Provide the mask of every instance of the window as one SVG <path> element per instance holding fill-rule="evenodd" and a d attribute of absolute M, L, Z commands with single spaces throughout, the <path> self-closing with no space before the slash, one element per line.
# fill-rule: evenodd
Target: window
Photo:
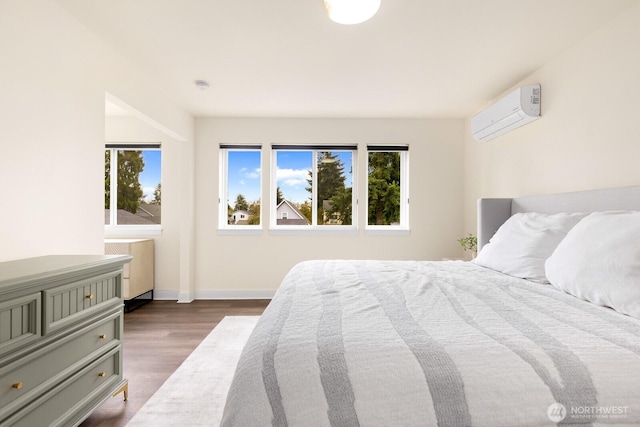
<path fill-rule="evenodd" d="M 408 216 L 408 146 L 381 146 L 369 145 L 367 149 L 367 172 L 368 176 L 367 187 L 367 228 L 394 228 L 409 229 Z"/>
<path fill-rule="evenodd" d="M 105 215 L 105 225 L 109 234 L 117 234 L 118 230 L 135 229 L 159 230 L 161 222 L 161 155 L 160 144 L 107 144 L 105 148 L 105 195 L 104 199 Z"/>
<path fill-rule="evenodd" d="M 357 145 L 295 145 L 273 144 L 271 148 L 270 210 L 265 218 L 272 229 L 289 230 L 357 230 L 357 211 L 356 177 Z M 366 230 L 409 230 L 409 149 L 407 145 L 368 145 L 366 163 L 367 176 L 366 189 Z M 261 145 L 238 145 L 220 144 L 220 167 L 219 226 L 221 230 L 261 230 L 264 219 L 261 210 L 262 179 L 261 158 L 262 149 Z"/>
<path fill-rule="evenodd" d="M 220 148 L 220 168 L 221 172 L 220 185 L 220 228 L 260 228 L 261 222 L 261 145 L 228 145 L 222 144 Z"/>
<path fill-rule="evenodd" d="M 273 145 L 272 188 L 272 226 L 291 226 L 295 227 L 306 226 L 334 226 L 338 228 L 347 226 L 354 227 L 355 214 L 354 173 L 356 146 L 322 145 L 313 146 L 303 145 Z"/>

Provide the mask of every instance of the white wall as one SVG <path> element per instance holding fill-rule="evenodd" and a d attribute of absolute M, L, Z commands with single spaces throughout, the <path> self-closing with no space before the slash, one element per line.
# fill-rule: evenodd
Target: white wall
<path fill-rule="evenodd" d="M 620 16 L 516 85 L 540 83 L 542 88 L 542 117 L 537 121 L 488 142 L 477 142 L 471 138 L 467 120 L 465 151 L 465 229 L 475 231 L 476 211 L 476 199 L 480 197 L 510 197 L 640 184 L 640 126 L 640 56 L 637 51 L 640 44 L 640 4 Z"/>
<path fill-rule="evenodd" d="M 73 253 L 103 253 L 103 217 L 105 117 L 105 92 L 109 92 L 130 104 L 185 141 L 193 140 L 193 118 L 180 109 L 157 88 L 149 86 L 144 76 L 122 57 L 110 49 L 52 0 L 0 0 L 0 122 L 0 261 L 50 254 Z"/>
<path fill-rule="evenodd" d="M 196 120 L 196 266 L 197 298 L 230 296 L 224 290 L 235 290 L 232 295 L 243 297 L 271 295 L 289 269 L 301 260 L 333 258 L 412 259 L 439 260 L 443 257 L 461 256 L 460 247 L 456 240 L 460 235 L 462 223 L 463 149 L 464 120 L 376 119 L 208 119 Z M 362 153 L 367 143 L 410 143 L 410 235 L 381 236 L 365 234 L 362 230 L 354 235 L 273 235 L 266 230 L 259 235 L 218 235 L 218 167 L 220 143 L 252 143 L 270 147 L 270 143 L 359 143 Z M 270 204 L 269 195 L 270 155 L 263 152 L 263 185 L 262 210 L 267 213 Z M 359 193 L 362 201 L 365 193 L 365 163 L 360 161 L 357 173 Z M 365 223 L 364 210 L 359 210 L 360 223 Z"/>

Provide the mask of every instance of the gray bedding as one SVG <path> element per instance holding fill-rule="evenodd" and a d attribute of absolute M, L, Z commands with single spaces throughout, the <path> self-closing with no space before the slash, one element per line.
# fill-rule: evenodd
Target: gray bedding
<path fill-rule="evenodd" d="M 243 350 L 227 400 L 222 426 L 537 426 L 561 424 L 604 425 L 640 425 L 640 321 L 577 299 L 549 286 L 517 279 L 466 262 L 352 261 L 311 261 L 298 264 L 289 272 Z"/>

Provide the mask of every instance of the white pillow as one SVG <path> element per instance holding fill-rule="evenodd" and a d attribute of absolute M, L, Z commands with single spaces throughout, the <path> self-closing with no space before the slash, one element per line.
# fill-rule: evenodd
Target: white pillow
<path fill-rule="evenodd" d="M 545 261 L 553 252 L 572 227 L 576 225 L 586 215 L 579 213 L 563 213 L 553 214 L 531 213 L 516 213 L 501 226 L 490 240 L 481 250 L 474 262 L 479 265 L 513 276 L 543 283 L 548 283 L 545 274 Z"/>
<path fill-rule="evenodd" d="M 598 212 L 590 215 L 585 218 L 571 230 L 546 263 L 546 274 L 553 286 L 570 294 L 598 305 L 610 307 L 617 311 L 640 319 L 640 212 Z"/>

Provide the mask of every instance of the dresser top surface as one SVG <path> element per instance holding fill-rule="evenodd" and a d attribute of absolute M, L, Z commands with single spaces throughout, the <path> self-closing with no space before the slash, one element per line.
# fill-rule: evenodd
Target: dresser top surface
<path fill-rule="evenodd" d="M 104 243 L 106 244 L 111 243 L 130 243 L 147 242 L 151 242 L 154 240 L 152 239 L 143 239 L 133 238 L 129 239 L 119 238 L 115 238 L 111 239 L 104 239 Z"/>
<path fill-rule="evenodd" d="M 72 274 L 92 269 L 111 268 L 117 268 L 130 261 L 131 257 L 126 255 L 50 255 L 40 257 L 0 262 L 0 287 L 20 281 L 30 281 L 37 280 L 54 275 L 65 274 Z"/>

